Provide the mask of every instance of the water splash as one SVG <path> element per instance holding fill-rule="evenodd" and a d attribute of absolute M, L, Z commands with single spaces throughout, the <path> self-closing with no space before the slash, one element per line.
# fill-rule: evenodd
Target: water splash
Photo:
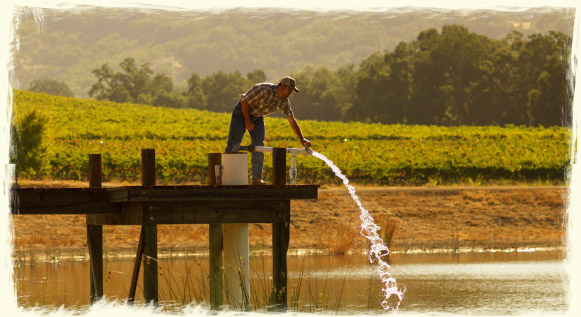
<path fill-rule="evenodd" d="M 347 188 L 352 198 L 356 203 L 361 211 L 360 219 L 362 220 L 360 233 L 371 242 L 371 246 L 368 256 L 370 263 L 378 262 L 377 271 L 384 285 L 382 289 L 384 298 L 381 304 L 385 310 L 392 309 L 397 310 L 404 296 L 405 288 L 400 290 L 397 286 L 396 279 L 391 276 L 389 264 L 382 259 L 390 253 L 388 248 L 384 243 L 378 233 L 380 227 L 376 225 L 373 218 L 369 213 L 362 205 L 356 193 L 355 187 L 349 184 L 349 180 L 333 162 L 321 153 L 313 151 L 312 155 L 324 161 L 333 171 L 337 177 L 341 178 L 344 184 Z M 397 302 L 390 306 L 390 299 L 393 295 L 397 297 Z"/>

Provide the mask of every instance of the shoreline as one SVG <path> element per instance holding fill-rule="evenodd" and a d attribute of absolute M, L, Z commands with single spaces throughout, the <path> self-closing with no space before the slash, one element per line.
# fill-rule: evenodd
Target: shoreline
<path fill-rule="evenodd" d="M 561 252 L 565 261 L 567 248 L 566 246 L 539 246 L 535 247 L 500 249 L 474 249 L 470 248 L 450 249 L 421 249 L 390 252 L 395 255 L 416 255 L 439 254 L 482 254 L 505 253 L 523 253 L 546 252 Z M 31 264 L 57 263 L 72 261 L 89 261 L 89 253 L 81 255 L 77 252 L 66 252 L 48 255 L 40 250 L 31 250 L 31 252 L 36 252 L 33 258 L 29 256 L 17 256 L 22 253 L 14 250 L 12 258 L 14 264 L 18 263 Z M 358 252 L 354 250 L 348 251 L 343 254 L 336 254 L 314 249 L 299 249 L 297 250 L 289 250 L 287 256 L 341 256 L 366 255 L 368 251 L 366 250 Z M 161 251 L 159 254 L 159 259 L 179 258 L 208 257 L 210 253 L 201 251 L 179 252 L 173 252 Z M 104 259 L 109 260 L 114 260 L 135 259 L 135 253 L 125 252 L 110 252 L 104 252 Z M 249 253 L 250 257 L 268 256 L 272 256 L 272 251 L 266 250 L 256 250 Z"/>

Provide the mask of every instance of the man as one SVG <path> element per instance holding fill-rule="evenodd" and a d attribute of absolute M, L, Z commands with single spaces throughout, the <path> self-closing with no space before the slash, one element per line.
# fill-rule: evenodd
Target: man
<path fill-rule="evenodd" d="M 238 150 L 246 129 L 250 132 L 252 146 L 264 146 L 265 130 L 263 116 L 281 110 L 286 116 L 291 127 L 303 146 L 312 147 L 311 142 L 305 139 L 299 126 L 293 114 L 289 98 L 293 91 L 298 93 L 299 91 L 293 78 L 286 76 L 280 80 L 279 84 L 263 83 L 256 84 L 244 94 L 242 94 L 240 99 L 233 111 L 231 121 L 227 146 L 225 152 L 226 153 L 236 152 Z M 267 183 L 262 179 L 262 175 L 264 158 L 264 153 L 260 152 L 252 152 L 251 158 L 252 170 L 252 185 L 266 185 Z"/>

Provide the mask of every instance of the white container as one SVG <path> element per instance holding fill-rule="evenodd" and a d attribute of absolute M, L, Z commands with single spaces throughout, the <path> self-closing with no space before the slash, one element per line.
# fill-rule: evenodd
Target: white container
<path fill-rule="evenodd" d="M 222 185 L 248 185 L 248 153 L 243 153 L 240 152 L 236 153 L 224 153 L 221 155 L 222 163 Z"/>
<path fill-rule="evenodd" d="M 231 297 L 235 302 L 239 303 L 239 307 L 244 308 L 249 306 L 248 300 L 250 296 L 249 269 L 249 241 L 248 224 L 236 224 L 223 224 L 223 239 L 225 290 L 226 296 Z M 222 156 L 222 185 L 248 185 L 248 153 L 224 153 Z M 238 273 L 241 272 L 243 279 Z"/>

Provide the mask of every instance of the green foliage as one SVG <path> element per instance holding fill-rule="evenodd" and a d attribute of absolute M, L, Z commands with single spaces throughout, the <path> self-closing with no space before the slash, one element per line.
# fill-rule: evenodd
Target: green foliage
<path fill-rule="evenodd" d="M 35 79 L 30 83 L 28 91 L 45 93 L 53 95 L 69 97 L 73 97 L 74 95 L 66 83 L 61 81 L 62 82 L 52 79 L 45 79 L 39 80 Z"/>
<path fill-rule="evenodd" d="M 343 117 L 344 109 L 351 107 L 353 100 L 352 88 L 355 78 L 354 67 L 352 65 L 340 69 L 336 72 L 333 72 L 324 67 L 316 69 L 308 67 L 300 72 L 291 74 L 297 81 L 297 86 L 302 90 L 297 94 L 293 94 L 293 99 L 292 106 L 296 116 L 304 119 L 319 120 L 341 120 Z"/>
<path fill-rule="evenodd" d="M 265 75 L 263 70 L 254 70 L 248 73 L 245 78 L 238 70 L 229 74 L 221 70 L 203 78 L 196 74 L 192 74 L 188 80 L 188 88 L 184 95 L 188 98 L 190 107 L 194 108 L 219 112 L 230 112 L 240 97 L 240 95 L 250 89 L 254 84 L 265 81 Z"/>
<path fill-rule="evenodd" d="M 17 175 L 25 175 L 28 177 L 40 176 L 46 154 L 46 147 L 44 143 L 45 135 L 48 119 L 41 113 L 35 109 L 31 110 L 22 114 L 22 118 L 17 120 L 11 126 L 11 133 L 13 142 L 10 155 L 12 161 L 16 166 L 16 171 Z"/>
<path fill-rule="evenodd" d="M 148 63 L 142 64 L 138 69 L 134 58 L 128 57 L 119 64 L 122 71 L 116 72 L 106 63 L 99 68 L 93 70 L 93 74 L 97 77 L 97 82 L 93 84 L 89 92 L 89 96 L 94 96 L 98 100 L 108 100 L 121 103 L 125 102 L 146 104 L 153 105 L 162 105 L 179 108 L 185 106 L 186 100 L 177 96 L 172 96 L 173 86 L 173 80 L 164 74 L 154 74 Z"/>
<path fill-rule="evenodd" d="M 570 130 L 560 127 L 474 126 L 443 127 L 420 125 L 391 125 L 300 120 L 303 132 L 314 143 L 314 149 L 332 159 L 353 182 L 376 182 L 390 184 L 411 184 L 475 182 L 511 182 L 534 181 L 561 183 L 568 163 Z M 140 179 L 140 149 L 155 148 L 160 182 L 184 182 L 205 181 L 207 176 L 207 153 L 222 152 L 226 144 L 230 114 L 188 109 L 177 109 L 128 104 L 121 105 L 111 102 L 51 96 L 15 90 L 15 113 L 18 118 L 36 108 L 51 117 L 47 124 L 47 163 L 38 175 L 60 179 L 87 179 L 88 153 L 102 153 L 104 180 L 127 180 L 136 181 Z M 316 158 L 300 156 L 297 161 L 298 181 L 302 183 L 334 183 L 338 180 L 324 163 Z M 299 143 L 285 119 L 266 116 L 265 121 L 267 129 L 265 142 L 267 146 L 284 147 L 300 147 Z M 273 165 L 267 155 L 265 162 L 267 178 Z M 247 133 L 242 144 L 251 144 Z"/>
<path fill-rule="evenodd" d="M 546 126 L 567 124 L 570 118 L 568 109 L 572 100 L 567 80 L 568 64 L 571 47 L 571 38 L 561 33 L 551 31 L 548 35 L 532 34 L 528 40 L 522 40 L 522 33 L 514 32 L 500 40 L 494 40 L 478 34 L 469 32 L 467 28 L 457 25 L 445 25 L 440 34 L 435 28 L 420 32 L 416 40 L 410 43 L 401 42 L 392 52 L 375 53 L 363 61 L 357 73 L 357 82 L 354 90 L 356 107 L 350 107 L 343 119 L 391 124 L 396 123 L 449 125 L 483 125 L 494 124 L 541 125 Z"/>

